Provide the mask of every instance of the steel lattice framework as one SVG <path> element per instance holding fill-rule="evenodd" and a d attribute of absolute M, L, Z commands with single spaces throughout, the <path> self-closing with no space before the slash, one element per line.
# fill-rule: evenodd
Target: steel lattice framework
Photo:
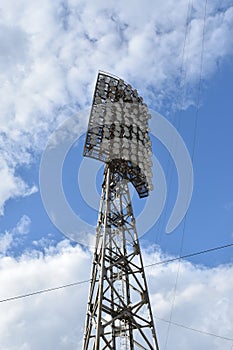
<path fill-rule="evenodd" d="M 148 196 L 150 186 L 147 181 L 147 177 L 139 161 L 123 156 L 126 154 L 122 146 L 124 139 L 130 134 L 123 132 L 117 140 L 121 144 L 117 155 L 106 148 L 101 149 L 104 139 L 109 140 L 109 145 L 116 140 L 116 136 L 101 133 L 102 126 L 101 122 L 93 128 L 93 122 L 89 122 L 89 126 L 84 151 L 84 155 L 102 160 L 106 163 L 96 235 L 96 242 L 93 261 L 84 337 L 83 350 L 159 350 L 154 324 L 142 259 L 128 185 L 129 181 L 134 185 L 140 197 Z M 141 149 L 140 139 L 136 134 L 137 150 L 133 155 Z M 103 105 L 102 114 L 105 107 L 107 96 L 97 102 Z M 96 88 L 94 96 L 94 106 L 96 96 L 101 97 Z M 97 82 L 102 79 L 103 73 L 99 73 Z M 141 105 L 142 99 L 137 97 L 137 103 Z M 90 142 L 95 131 L 94 142 Z M 121 125 L 125 125 L 124 115 Z M 109 82 L 112 76 L 107 76 Z M 92 119 L 93 107 L 90 119 Z M 93 156 L 93 148 L 96 154 Z M 120 101 L 111 101 L 115 103 Z M 131 142 L 133 135 L 131 133 Z"/>

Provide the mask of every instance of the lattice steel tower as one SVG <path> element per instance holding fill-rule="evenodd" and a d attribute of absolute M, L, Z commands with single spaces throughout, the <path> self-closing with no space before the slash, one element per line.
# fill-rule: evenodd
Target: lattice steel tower
<path fill-rule="evenodd" d="M 97 159 L 106 163 L 96 235 L 96 242 L 92 270 L 83 346 L 83 350 L 158 350 L 158 346 L 140 249 L 131 202 L 128 184 L 130 181 L 137 191 L 140 198 L 148 196 L 152 186 L 151 179 L 152 175 L 151 170 L 151 143 L 148 133 L 148 121 L 150 117 L 147 107 L 136 91 L 122 80 L 114 76 L 100 72 L 97 79 L 84 150 L 84 156 Z"/>

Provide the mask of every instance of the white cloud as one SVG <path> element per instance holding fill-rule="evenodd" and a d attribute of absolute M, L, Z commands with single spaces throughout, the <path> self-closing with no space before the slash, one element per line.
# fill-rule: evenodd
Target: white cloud
<path fill-rule="evenodd" d="M 14 170 L 9 167 L 5 161 L 1 164 L 0 169 L 0 215 L 3 215 L 4 211 L 4 205 L 6 201 L 10 198 L 15 198 L 21 196 L 25 197 L 37 192 L 37 190 L 36 186 L 29 187 L 22 179 L 14 174 Z"/>
<path fill-rule="evenodd" d="M 0 330 L 1 344 L 2 348 L 9 350 L 18 349 L 51 349 L 57 346 L 60 349 L 76 348 L 77 337 L 81 338 L 83 327 L 83 318 L 86 307 L 85 303 L 87 290 L 88 285 L 79 286 L 56 291 L 58 293 L 42 294 L 29 298 L 0 304 L 1 310 L 1 326 Z M 86 280 L 89 276 L 90 259 L 88 254 L 82 251 L 79 247 L 75 248 L 70 247 L 66 242 L 58 244 L 57 248 L 51 248 L 44 257 L 40 252 L 33 252 L 29 255 L 22 256 L 19 261 L 9 257 L 1 258 L 1 283 L 4 283 L 4 289 L 1 293 L 2 298 L 51 287 L 72 282 L 78 280 Z M 15 326 L 15 330 L 14 337 L 11 336 Z"/>
<path fill-rule="evenodd" d="M 31 222 L 31 220 L 27 215 L 23 215 L 18 222 L 14 228 L 9 231 L 5 231 L 4 233 L 0 234 L 0 256 L 5 256 L 8 251 L 12 246 L 13 245 L 17 245 L 23 238 L 22 236 L 29 233 L 30 226 Z M 19 235 L 21 236 L 19 239 Z"/>
<path fill-rule="evenodd" d="M 2 149 L 2 156 L 8 167 L 8 172 L 14 171 L 16 165 L 20 165 L 33 161 L 32 152 L 39 151 L 44 147 L 49 133 L 65 118 L 74 114 L 76 110 L 90 104 L 97 70 L 103 69 L 119 75 L 134 84 L 155 109 L 161 107 L 165 98 L 170 107 L 177 90 L 177 81 L 179 81 L 187 11 L 189 6 L 185 0 L 160 2 L 147 0 L 143 2 L 138 0 L 125 3 L 110 1 L 93 2 L 72 0 L 64 2 L 52 2 L 48 0 L 37 2 L 22 0 L 16 4 L 15 1 L 2 1 L 0 16 L 0 45 L 1 49 L 0 68 L 0 82 L 1 86 L 0 105 L 1 132 L 5 139 Z M 232 53 L 232 25 L 233 9 L 228 1 L 224 2 L 217 1 L 207 6 L 203 78 L 207 78 L 215 72 L 218 63 Z M 189 18 L 189 27 L 184 56 L 184 69 L 186 76 L 187 90 L 191 92 L 199 78 L 204 7 L 204 3 L 199 0 L 194 3 Z M 1 203 L 12 197 L 13 192 L 6 187 Z M 185 107 L 192 102 L 192 95 L 187 94 Z M 13 178 L 13 183 L 21 180 Z M 86 118 L 81 123 L 86 124 Z"/>
<path fill-rule="evenodd" d="M 195 266 L 188 262 L 182 261 L 180 265 L 180 269 L 176 291 L 174 292 L 175 284 L 178 268 L 178 262 L 161 267 L 157 267 L 146 271 L 150 283 L 152 304 L 153 304 L 154 315 L 166 320 L 170 319 L 172 305 L 174 301 L 174 308 L 172 314 L 172 321 L 176 323 L 202 331 L 225 337 L 232 338 L 233 310 L 232 290 L 233 285 L 230 277 L 233 271 L 233 265 L 224 265 L 213 268 L 209 268 L 201 266 Z M 201 348 L 221 349 L 231 344 L 230 342 L 172 325 L 168 337 L 167 349 L 171 349 L 177 343 L 177 349 L 194 349 Z M 161 348 L 164 348 L 168 324 L 158 320 L 157 326 L 160 337 Z"/>
<path fill-rule="evenodd" d="M 31 220 L 27 215 L 23 215 L 20 219 L 16 226 L 12 231 L 15 234 L 19 234 L 23 235 L 24 234 L 28 234 L 29 232 L 31 221 Z"/>
<path fill-rule="evenodd" d="M 48 350 L 52 348 L 71 350 L 81 348 L 88 291 L 88 284 L 81 285 L 0 304 L 1 311 L 0 324 L 1 345 L 4 349 L 11 350 L 19 349 L 38 350 L 42 348 Z M 222 336 L 231 338 L 233 320 L 232 265 L 225 265 L 214 268 L 196 266 L 188 262 L 182 261 L 181 263 L 172 320 L 183 325 Z M 23 255 L 19 260 L 9 257 L 1 258 L 0 263 L 1 272 L 0 276 L 1 292 L 2 299 L 35 291 L 78 281 L 87 280 L 90 274 L 91 260 L 89 253 L 83 251 L 79 246 L 71 247 L 67 241 L 63 241 L 56 247 L 48 248 L 45 255 L 36 251 Z M 171 306 L 174 295 L 174 287 L 178 265 L 177 261 L 166 265 L 161 265 L 146 269 L 154 315 L 167 320 L 170 316 Z M 175 345 L 178 350 L 193 350 L 210 348 L 214 350 L 227 349 L 231 346 L 229 341 L 202 334 L 173 325 L 170 329 L 167 350 L 173 349 Z M 161 350 L 163 349 L 166 337 L 167 324 L 156 319 L 156 326 Z M 145 264 L 161 260 L 162 256 L 158 253 L 154 254 L 152 250 L 143 253 Z M 14 333 L 14 337 L 10 336 Z"/>
<path fill-rule="evenodd" d="M 2 253 L 4 255 L 5 255 L 7 251 L 10 247 L 13 241 L 13 237 L 12 233 L 8 232 L 4 232 L 6 233 L 0 235 L 0 257 Z"/>

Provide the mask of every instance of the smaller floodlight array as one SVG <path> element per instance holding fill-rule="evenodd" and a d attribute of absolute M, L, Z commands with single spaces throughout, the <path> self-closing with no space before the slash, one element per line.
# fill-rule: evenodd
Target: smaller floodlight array
<path fill-rule="evenodd" d="M 88 128 L 84 150 L 84 155 L 108 163 L 118 160 L 120 160 L 126 169 L 125 177 L 132 182 L 138 192 L 140 197 L 145 197 L 153 187 L 151 179 L 152 175 L 151 169 L 152 165 L 151 158 L 152 154 L 151 143 L 149 133 L 148 121 L 151 117 L 147 107 L 143 100 L 133 88 L 121 79 L 103 73 L 99 73 L 97 80 Z"/>

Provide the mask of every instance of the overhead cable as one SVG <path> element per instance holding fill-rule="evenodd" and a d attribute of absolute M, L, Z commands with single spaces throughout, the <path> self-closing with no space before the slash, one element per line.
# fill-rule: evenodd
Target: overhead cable
<path fill-rule="evenodd" d="M 24 298 L 32 296 L 39 294 L 50 292 L 57 290 L 62 289 L 69 287 L 85 284 L 90 282 L 89 278 L 88 280 L 79 281 L 72 283 L 59 286 L 45 289 L 29 293 L 11 297 L 3 299 L 0 299 L 0 303 L 2 303 L 15 300 Z M 143 267 L 147 268 L 153 266 L 165 264 L 178 260 L 203 254 L 223 249 L 228 248 L 233 246 L 233 242 L 229 244 L 208 249 L 192 253 L 175 258 L 164 260 L 151 264 L 146 265 Z"/>
<path fill-rule="evenodd" d="M 214 333 L 209 333 L 211 332 L 201 330 L 191 327 L 175 322 L 164 319 L 163 318 L 155 317 L 157 319 L 163 322 L 183 328 L 196 332 L 206 335 L 212 336 L 218 338 L 229 341 L 233 341 L 233 338 L 226 337 L 218 335 Z"/>

